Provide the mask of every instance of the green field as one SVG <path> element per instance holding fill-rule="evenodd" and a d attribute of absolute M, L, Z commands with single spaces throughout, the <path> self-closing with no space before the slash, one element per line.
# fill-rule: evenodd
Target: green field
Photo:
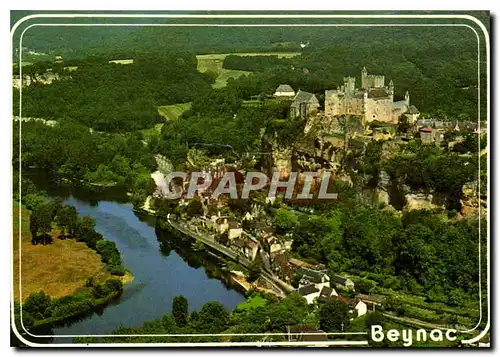
<path fill-rule="evenodd" d="M 279 58 L 290 58 L 301 54 L 298 52 L 267 52 L 263 53 L 231 53 L 215 54 L 197 55 L 197 70 L 203 73 L 209 71 L 217 74 L 218 75 L 212 87 L 215 88 L 221 88 L 226 86 L 229 78 L 238 78 L 243 75 L 247 75 L 253 73 L 248 71 L 232 70 L 223 68 L 223 62 L 226 57 L 230 55 L 245 56 L 276 56 Z"/>
<path fill-rule="evenodd" d="M 264 52 L 260 53 L 256 52 L 248 53 L 237 53 L 208 54 L 204 55 L 198 55 L 196 56 L 198 60 L 202 59 L 203 60 L 224 60 L 226 56 L 232 55 L 248 57 L 251 56 L 276 56 L 279 58 L 291 58 L 297 56 L 301 54 L 300 52 Z"/>
<path fill-rule="evenodd" d="M 110 60 L 109 63 L 122 64 L 133 64 L 134 62 L 134 60 L 132 59 L 124 59 L 120 60 Z"/>
<path fill-rule="evenodd" d="M 162 106 L 157 107 L 158 111 L 158 113 L 162 116 L 167 120 L 176 120 L 185 112 L 190 109 L 192 103 L 188 102 L 186 103 L 181 103 L 172 105 Z"/>
<path fill-rule="evenodd" d="M 226 86 L 229 79 L 232 78 L 236 79 L 243 75 L 247 75 L 253 73 L 248 71 L 232 70 L 222 68 L 220 72 L 218 77 L 216 78 L 215 83 L 211 86 L 214 88 L 222 88 Z"/>
<path fill-rule="evenodd" d="M 211 86 L 214 88 L 221 88 L 226 86 L 229 78 L 238 78 L 243 75 L 247 75 L 252 72 L 246 71 L 232 70 L 226 69 L 222 67 L 223 59 L 214 57 L 214 58 L 207 57 L 203 56 L 197 56 L 198 61 L 197 66 L 198 71 L 203 73 L 209 71 L 218 74 L 214 84 Z M 227 55 L 223 55 L 224 57 Z"/>
<path fill-rule="evenodd" d="M 160 124 L 156 124 L 153 128 L 144 129 L 139 131 L 143 134 L 145 140 L 146 140 L 154 136 L 156 136 L 160 134 L 164 123 L 158 123 Z"/>

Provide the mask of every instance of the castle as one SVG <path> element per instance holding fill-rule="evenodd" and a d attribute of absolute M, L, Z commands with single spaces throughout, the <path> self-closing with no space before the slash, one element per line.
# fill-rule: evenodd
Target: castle
<path fill-rule="evenodd" d="M 398 101 L 394 101 L 394 84 L 391 79 L 388 86 L 385 86 L 385 76 L 369 74 L 364 66 L 361 75 L 361 88 L 356 88 L 355 77 L 345 77 L 343 85 L 334 90 L 325 90 L 325 103 L 324 112 L 326 116 L 334 116 L 348 114 L 361 116 L 363 120 L 363 124 L 366 125 L 373 121 L 396 124 L 399 118 L 403 114 L 407 114 L 414 109 L 410 110 L 410 97 L 407 90 L 404 100 Z"/>

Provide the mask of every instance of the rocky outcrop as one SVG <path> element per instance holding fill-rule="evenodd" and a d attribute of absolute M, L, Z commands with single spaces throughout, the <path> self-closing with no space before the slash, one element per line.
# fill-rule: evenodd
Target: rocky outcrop
<path fill-rule="evenodd" d="M 411 193 L 405 195 L 406 204 L 404 208 L 406 210 L 423 210 L 421 209 L 431 210 L 443 208 L 443 206 L 433 203 L 434 199 L 433 194 L 417 193 Z"/>
<path fill-rule="evenodd" d="M 480 193 L 478 181 L 475 181 L 464 184 L 462 188 L 462 199 L 460 200 L 461 206 L 461 215 L 465 217 L 473 217 L 477 218 L 480 214 L 481 217 L 486 217 L 487 211 L 487 198 L 484 191 L 482 186 Z"/>
<path fill-rule="evenodd" d="M 275 147 L 272 152 L 273 164 L 273 168 L 275 168 L 275 171 L 279 171 L 283 175 L 288 175 L 292 170 L 292 149 L 286 148 Z"/>

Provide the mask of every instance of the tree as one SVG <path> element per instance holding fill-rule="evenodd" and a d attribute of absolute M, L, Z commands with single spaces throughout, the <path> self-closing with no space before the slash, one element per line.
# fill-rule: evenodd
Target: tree
<path fill-rule="evenodd" d="M 23 304 L 23 309 L 27 311 L 35 317 L 35 318 L 42 319 L 46 316 L 45 314 L 46 310 L 50 307 L 51 302 L 51 298 L 43 290 L 41 291 L 32 293 Z"/>
<path fill-rule="evenodd" d="M 49 207 L 45 204 L 42 205 L 38 206 L 36 210 L 31 213 L 30 218 L 30 231 L 32 235 L 32 243 L 37 245 L 40 236 L 44 245 L 49 240 L 49 235 L 52 229 L 52 212 Z"/>
<path fill-rule="evenodd" d="M 28 194 L 24 196 L 22 201 L 28 210 L 34 211 L 34 210 L 45 202 L 45 199 L 43 195 L 38 194 L 34 193 L 35 194 Z"/>
<path fill-rule="evenodd" d="M 187 207 L 186 214 L 190 217 L 197 216 L 203 214 L 203 206 L 199 198 L 197 197 L 190 201 Z"/>
<path fill-rule="evenodd" d="M 405 309 L 401 301 L 397 298 L 393 296 L 389 296 L 386 300 L 383 306 L 384 310 L 389 311 L 395 312 L 400 316 L 404 315 L 405 313 Z"/>
<path fill-rule="evenodd" d="M 251 262 L 250 266 L 248 268 L 248 275 L 247 279 L 249 282 L 253 282 L 258 279 L 261 273 L 261 266 L 262 262 L 260 256 L 261 255 L 258 255 L 255 260 Z"/>
<path fill-rule="evenodd" d="M 86 242 L 91 248 L 95 248 L 95 242 L 92 242 L 92 238 L 94 230 L 95 225 L 95 221 L 89 216 L 84 216 L 84 217 L 77 219 L 74 230 L 74 235 L 77 240 Z"/>
<path fill-rule="evenodd" d="M 340 301 L 329 301 L 320 307 L 318 314 L 319 314 L 319 318 L 320 328 L 326 332 L 345 331 L 349 322 L 349 309 L 348 305 Z"/>
<path fill-rule="evenodd" d="M 229 314 L 221 303 L 213 301 L 205 304 L 197 315 L 195 321 L 195 326 L 196 331 L 207 333 L 219 333 L 223 331 L 228 327 L 229 323 Z"/>
<path fill-rule="evenodd" d="M 399 118 L 398 121 L 397 132 L 400 133 L 407 133 L 411 127 L 411 126 L 407 118 L 403 113 Z"/>
<path fill-rule="evenodd" d="M 295 213 L 289 210 L 280 208 L 276 212 L 274 218 L 274 222 L 276 229 L 276 233 L 284 234 L 291 231 L 295 228 L 298 223 L 298 219 Z"/>
<path fill-rule="evenodd" d="M 68 233 L 72 236 L 77 224 L 78 219 L 78 215 L 75 207 L 71 206 L 64 206 L 59 210 L 55 219 L 56 224 L 60 227 L 62 231 L 62 235 L 64 236 Z"/>
<path fill-rule="evenodd" d="M 188 302 L 186 298 L 182 295 L 174 297 L 172 305 L 172 315 L 174 319 L 175 323 L 178 327 L 183 327 L 187 325 L 188 319 Z"/>
<path fill-rule="evenodd" d="M 357 279 L 353 279 L 354 283 L 355 283 L 356 291 L 358 291 L 364 294 L 368 294 L 372 291 L 375 286 L 375 283 L 370 280 L 366 279 L 359 278 Z"/>

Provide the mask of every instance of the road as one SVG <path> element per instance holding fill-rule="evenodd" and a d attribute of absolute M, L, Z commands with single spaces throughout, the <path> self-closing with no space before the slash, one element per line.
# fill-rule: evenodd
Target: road
<path fill-rule="evenodd" d="M 167 220 L 172 227 L 189 236 L 202 242 L 213 249 L 223 254 L 247 268 L 251 266 L 252 262 L 244 256 L 216 242 L 205 233 L 195 232 L 179 222 L 175 222 L 168 217 Z M 265 268 L 261 268 L 261 277 L 274 287 L 281 296 L 285 296 L 294 290 L 294 288 L 274 275 Z"/>

